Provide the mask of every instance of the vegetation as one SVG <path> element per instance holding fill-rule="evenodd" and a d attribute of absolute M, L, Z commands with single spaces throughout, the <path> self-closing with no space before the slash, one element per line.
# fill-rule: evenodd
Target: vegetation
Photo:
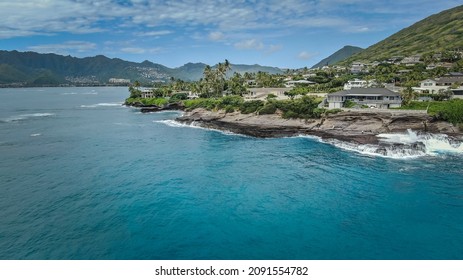
<path fill-rule="evenodd" d="M 447 121 L 455 125 L 463 124 L 463 99 L 453 99 L 448 101 L 430 101 L 424 102 L 412 101 L 407 105 L 401 107 L 400 109 L 423 110 L 427 110 L 428 114 L 432 115 L 441 120 Z"/>
<path fill-rule="evenodd" d="M 307 96 L 303 96 L 302 98 L 291 100 L 275 100 L 273 99 L 265 101 L 259 100 L 245 101 L 241 96 L 225 96 L 221 98 L 202 98 L 191 100 L 185 100 L 183 103 L 187 111 L 199 108 L 203 108 L 209 110 L 225 110 L 227 113 L 232 112 L 239 111 L 243 114 L 258 114 L 262 115 L 267 114 L 275 114 L 278 109 L 281 113 L 283 118 L 302 118 L 306 119 L 311 118 L 318 118 L 327 113 L 335 113 L 340 112 L 334 110 L 328 111 L 324 109 L 317 108 L 322 99 Z"/>
<path fill-rule="evenodd" d="M 129 98 L 124 102 L 127 104 L 142 104 L 146 106 L 155 106 L 162 107 L 170 103 L 170 100 L 167 98 Z"/>
<path fill-rule="evenodd" d="M 396 56 L 406 56 L 425 53 L 431 50 L 438 52 L 452 51 L 463 47 L 463 25 L 461 24 L 463 17 L 463 6 L 456 7 L 431 16 L 416 23 L 411 26 L 400 31 L 380 42 L 350 57 L 342 63 L 346 65 L 354 61 L 379 61 Z"/>

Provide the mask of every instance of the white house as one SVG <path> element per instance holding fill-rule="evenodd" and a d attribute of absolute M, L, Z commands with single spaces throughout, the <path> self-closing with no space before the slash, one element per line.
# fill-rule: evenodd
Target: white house
<path fill-rule="evenodd" d="M 354 74 L 356 74 L 364 72 L 368 72 L 369 71 L 365 68 L 368 66 L 363 63 L 359 62 L 353 62 L 350 68 L 350 72 Z"/>
<path fill-rule="evenodd" d="M 291 89 L 287 88 L 249 88 L 246 94 L 242 96 L 246 99 L 264 99 L 270 94 L 277 96 L 277 99 L 285 99 L 289 98 L 285 95 L 285 92 L 287 92 Z"/>
<path fill-rule="evenodd" d="M 412 66 L 416 64 L 420 63 L 421 57 L 421 55 L 414 55 L 412 56 L 406 57 L 401 60 L 400 64 L 403 64 L 407 66 Z"/>
<path fill-rule="evenodd" d="M 401 106 L 402 100 L 400 94 L 389 90 L 384 88 L 354 88 L 349 90 L 345 90 L 333 93 L 329 93 L 327 96 L 327 100 L 329 104 L 330 109 L 338 108 L 342 108 L 347 100 L 354 102 L 359 105 L 365 105 L 369 107 L 380 108 L 384 109 L 393 108 L 397 108 Z"/>
<path fill-rule="evenodd" d="M 295 87 L 297 85 L 313 85 L 317 83 L 311 81 L 305 80 L 295 80 L 297 81 L 289 80 L 291 81 L 287 81 L 285 84 L 286 87 Z"/>
<path fill-rule="evenodd" d="M 413 90 L 419 93 L 426 93 L 437 94 L 440 90 L 444 90 L 448 88 L 448 86 L 446 86 L 438 85 L 437 80 L 435 79 L 427 79 L 420 82 L 420 86 L 418 87 L 412 87 Z"/>
<path fill-rule="evenodd" d="M 151 98 L 155 97 L 154 94 L 154 89 L 150 88 L 142 88 L 140 89 L 141 93 L 141 97 L 144 98 Z"/>
<path fill-rule="evenodd" d="M 413 87 L 412 89 L 420 93 L 426 93 L 437 94 L 440 90 L 444 90 L 448 89 L 453 86 L 457 86 L 463 84 L 463 74 L 458 72 L 452 72 L 440 78 L 432 79 L 428 79 L 421 81 L 419 87 Z"/>

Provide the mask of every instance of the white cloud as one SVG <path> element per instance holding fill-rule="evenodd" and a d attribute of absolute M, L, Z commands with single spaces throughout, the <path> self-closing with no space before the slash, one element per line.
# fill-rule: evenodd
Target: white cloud
<path fill-rule="evenodd" d="M 59 44 L 48 44 L 31 46 L 27 49 L 41 53 L 51 53 L 64 54 L 68 54 L 76 52 L 81 53 L 87 52 L 96 49 L 97 45 L 94 43 L 82 41 L 69 41 Z"/>
<path fill-rule="evenodd" d="M 147 51 L 146 50 L 142 48 L 132 47 L 124 47 L 126 48 L 122 48 L 121 51 L 125 53 L 136 54 L 143 54 Z"/>
<path fill-rule="evenodd" d="M 120 49 L 122 52 L 131 54 L 135 54 L 156 53 L 160 53 L 162 50 L 162 48 L 149 48 L 131 47 L 125 47 Z"/>
<path fill-rule="evenodd" d="M 209 40 L 214 41 L 220 41 L 224 39 L 225 37 L 225 36 L 222 32 L 216 31 L 214 32 L 210 32 L 208 36 Z"/>
<path fill-rule="evenodd" d="M 284 47 L 282 45 L 270 45 L 266 51 L 267 54 L 271 54 L 279 51 Z"/>
<path fill-rule="evenodd" d="M 136 33 L 136 35 L 146 37 L 151 37 L 149 36 L 156 37 L 162 36 L 164 35 L 168 35 L 173 33 L 173 31 L 167 30 L 160 30 L 158 31 L 152 31 L 140 32 Z"/>
<path fill-rule="evenodd" d="M 393 5 L 388 1 L 354 0 L 265 0 L 244 1 L 228 0 L 176 0 L 172 1 L 152 0 L 148 1 L 140 0 L 125 1 L 105 0 L 1 0 L 0 5 L 0 38 L 5 39 L 24 36 L 39 35 L 56 35 L 60 33 L 83 34 L 97 33 L 105 31 L 105 36 L 112 34 L 122 34 L 129 38 L 133 35 L 152 37 L 162 36 L 175 33 L 181 36 L 197 33 L 201 34 L 202 40 L 221 41 L 225 39 L 236 41 L 235 47 L 241 49 L 265 49 L 264 44 L 256 39 L 250 40 L 245 39 L 257 34 L 261 40 L 268 40 L 270 36 L 283 38 L 282 37 L 320 28 L 341 31 L 348 33 L 371 32 L 394 24 L 403 19 L 406 12 L 409 22 L 400 22 L 399 28 L 438 11 L 459 5 L 461 1 L 453 0 L 438 1 L 432 0 L 421 0 L 420 5 L 416 5 L 416 0 L 395 1 Z M 215 30 L 208 34 L 205 30 Z M 237 32 L 242 37 L 236 37 Z"/>
<path fill-rule="evenodd" d="M 305 51 L 303 51 L 299 53 L 298 58 L 302 60 L 308 60 L 318 55 L 318 53 L 312 53 Z"/>
<path fill-rule="evenodd" d="M 260 41 L 256 39 L 248 39 L 250 40 L 245 40 L 237 43 L 233 46 L 238 49 L 250 49 L 261 50 L 264 48 L 264 44 Z"/>

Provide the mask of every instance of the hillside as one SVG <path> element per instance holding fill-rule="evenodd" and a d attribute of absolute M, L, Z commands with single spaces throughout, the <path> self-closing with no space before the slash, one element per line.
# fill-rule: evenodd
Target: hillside
<path fill-rule="evenodd" d="M 354 61 L 380 61 L 395 56 L 407 56 L 415 54 L 421 54 L 432 51 L 436 52 L 450 50 L 463 50 L 463 6 L 459 6 L 428 17 L 402 30 L 356 54 L 343 61 L 342 64 L 347 64 Z"/>
<path fill-rule="evenodd" d="M 126 61 L 116 58 L 111 59 L 102 55 L 84 58 L 79 58 L 54 54 L 41 54 L 33 52 L 0 51 L 0 86 L 30 86 L 53 85 L 98 85 L 108 83 L 110 78 L 129 79 L 132 81 L 138 80 L 142 83 L 150 83 L 162 81 L 168 81 L 171 77 L 188 81 L 198 80 L 202 77 L 204 68 L 207 64 L 199 63 L 189 63 L 177 68 L 171 68 L 148 61 L 138 63 Z M 231 65 L 233 71 L 244 73 L 245 72 L 256 72 L 260 71 L 272 73 L 282 73 L 281 69 L 270 67 L 265 67 L 257 65 Z"/>
<path fill-rule="evenodd" d="M 362 48 L 353 46 L 344 46 L 343 48 L 337 51 L 331 55 L 329 57 L 325 58 L 316 64 L 312 66 L 312 70 L 314 68 L 319 68 L 325 66 L 333 65 L 340 61 L 341 61 L 363 50 Z"/>

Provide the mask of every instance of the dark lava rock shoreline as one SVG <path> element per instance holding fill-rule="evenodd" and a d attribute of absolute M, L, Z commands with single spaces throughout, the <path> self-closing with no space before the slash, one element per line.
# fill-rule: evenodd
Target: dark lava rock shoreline
<path fill-rule="evenodd" d="M 378 134 L 387 133 L 396 133 L 405 132 L 410 129 L 416 132 L 421 133 L 446 134 L 459 140 L 463 139 L 462 134 L 458 128 L 449 123 L 436 120 L 432 117 L 425 114 L 405 112 L 398 110 L 371 112 L 346 111 L 324 117 L 320 119 L 283 119 L 278 114 L 268 115 L 242 114 L 238 112 L 228 113 L 221 111 L 214 112 L 203 109 L 196 109 L 176 119 L 177 121 L 188 124 L 195 124 L 203 127 L 228 131 L 239 134 L 262 138 L 287 137 L 301 135 L 308 135 L 317 136 L 323 139 L 336 139 L 345 142 L 360 144 L 379 144 Z"/>

